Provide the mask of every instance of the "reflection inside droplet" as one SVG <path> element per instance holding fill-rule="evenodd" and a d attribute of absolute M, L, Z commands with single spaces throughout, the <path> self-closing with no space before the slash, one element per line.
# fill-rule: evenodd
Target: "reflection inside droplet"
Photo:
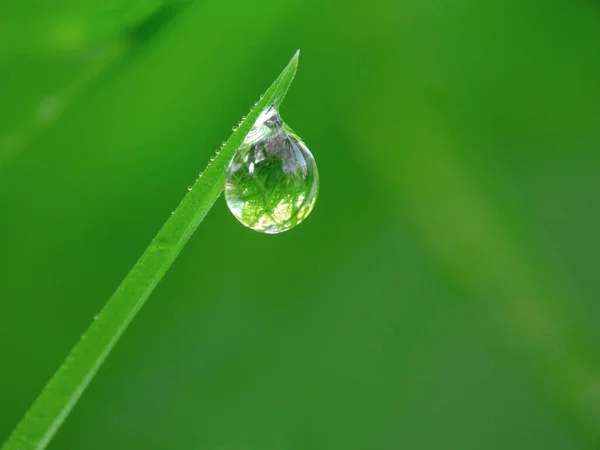
<path fill-rule="evenodd" d="M 291 229 L 303 221 L 311 211 L 315 203 L 318 190 L 318 170 L 313 156 L 304 143 L 283 122 L 276 108 L 272 106 L 263 111 L 259 117 L 230 163 L 227 171 L 225 185 L 225 196 L 228 207 L 237 219 L 246 226 L 254 230 L 270 234 L 275 234 Z"/>

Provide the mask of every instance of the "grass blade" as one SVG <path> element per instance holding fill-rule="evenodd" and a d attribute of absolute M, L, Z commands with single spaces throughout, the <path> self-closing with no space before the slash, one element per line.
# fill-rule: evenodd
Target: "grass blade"
<path fill-rule="evenodd" d="M 114 346 L 210 209 L 222 192 L 226 169 L 231 159 L 263 109 L 272 104 L 281 102 L 295 75 L 298 63 L 298 51 L 287 66 L 244 120 L 204 171 L 173 214 L 161 229 L 94 321 L 44 388 L 3 446 L 2 450 L 24 450 L 45 448 L 66 418 Z"/>

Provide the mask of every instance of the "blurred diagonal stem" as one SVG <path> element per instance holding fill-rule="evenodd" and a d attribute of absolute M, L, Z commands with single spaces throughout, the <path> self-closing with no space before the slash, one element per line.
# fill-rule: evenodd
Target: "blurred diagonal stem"
<path fill-rule="evenodd" d="M 118 63 L 124 55 L 133 53 L 133 49 L 139 51 L 156 32 L 158 28 L 163 27 L 189 3 L 185 0 L 169 0 L 162 3 L 160 7 L 151 9 L 140 16 L 136 16 L 137 21 L 121 36 L 101 47 L 82 56 L 89 60 L 85 67 L 66 85 L 43 98 L 25 121 L 6 135 L 0 136 L 0 170 L 5 168 L 59 120 L 62 115 L 76 103 L 80 96 Z M 136 2 L 142 4 L 145 2 Z"/>
<path fill-rule="evenodd" d="M 544 275 L 546 266 L 536 259 L 479 191 L 461 163 L 450 131 L 440 125 L 436 115 L 419 96 L 379 95 L 366 96 L 372 104 L 364 109 L 373 112 L 366 117 L 377 117 L 376 112 L 382 109 L 379 98 L 386 98 L 384 109 L 393 110 L 402 100 L 415 119 L 410 129 L 403 129 L 406 148 L 414 150 L 402 152 L 397 166 L 402 170 L 384 171 L 387 186 L 405 200 L 417 233 L 433 259 L 471 296 L 478 300 L 469 305 L 482 314 L 487 332 L 511 353 L 519 356 L 550 399 L 563 407 L 575 425 L 589 441 L 597 442 L 600 435 L 600 404 L 597 393 L 600 382 L 600 369 L 597 356 L 586 343 L 594 341 L 586 319 L 571 300 L 559 281 Z M 372 127 L 382 139 L 392 142 L 400 135 L 396 125 L 373 123 Z M 389 153 L 377 152 L 378 170 L 389 162 Z M 388 85 L 386 92 L 396 92 Z"/>
<path fill-rule="evenodd" d="M 217 154 L 136 263 L 91 325 L 44 388 L 3 446 L 2 450 L 13 450 L 42 449 L 46 447 L 77 402 L 121 336 L 222 192 L 226 169 L 232 157 L 241 144 L 262 110 L 271 105 L 282 101 L 296 73 L 299 55 L 298 51 L 283 71 L 246 117 Z"/>
<path fill-rule="evenodd" d="M 108 46 L 94 59 L 90 63 L 69 86 L 42 100 L 35 114 L 26 122 L 10 134 L 0 139 L 0 169 L 4 168 L 10 161 L 26 149 L 29 144 L 33 141 L 45 130 L 54 123 L 75 100 L 87 86 L 124 54 L 125 54 L 131 43 L 125 39 L 119 39 Z"/>

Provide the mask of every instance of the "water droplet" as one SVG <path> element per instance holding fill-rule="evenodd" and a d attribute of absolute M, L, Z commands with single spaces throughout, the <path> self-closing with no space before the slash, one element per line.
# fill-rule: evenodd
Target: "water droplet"
<path fill-rule="evenodd" d="M 235 131 L 233 132 L 237 131 L 237 127 L 235 125 L 233 128 L 232 126 L 232 131 Z"/>
<path fill-rule="evenodd" d="M 188 186 L 187 190 L 188 188 L 188 191 L 191 191 L 193 188 L 193 186 Z"/>
<path fill-rule="evenodd" d="M 276 107 L 272 106 L 262 112 L 241 146 L 232 159 L 227 170 L 225 185 L 225 197 L 228 207 L 237 219 L 245 226 L 259 232 L 274 234 L 289 230 L 303 221 L 313 209 L 318 194 L 318 172 L 315 160 L 308 148 L 281 119 Z"/>

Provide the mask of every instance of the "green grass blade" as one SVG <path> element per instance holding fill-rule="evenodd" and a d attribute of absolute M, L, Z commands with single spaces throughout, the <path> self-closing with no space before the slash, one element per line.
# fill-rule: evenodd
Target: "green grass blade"
<path fill-rule="evenodd" d="M 44 388 L 3 446 L 3 450 L 24 450 L 45 448 L 66 418 L 114 346 L 210 209 L 222 192 L 226 169 L 231 159 L 263 109 L 271 104 L 281 102 L 295 75 L 298 63 L 299 52 L 297 52 L 283 71 L 239 126 L 202 174 L 123 281 L 97 317 Z"/>

